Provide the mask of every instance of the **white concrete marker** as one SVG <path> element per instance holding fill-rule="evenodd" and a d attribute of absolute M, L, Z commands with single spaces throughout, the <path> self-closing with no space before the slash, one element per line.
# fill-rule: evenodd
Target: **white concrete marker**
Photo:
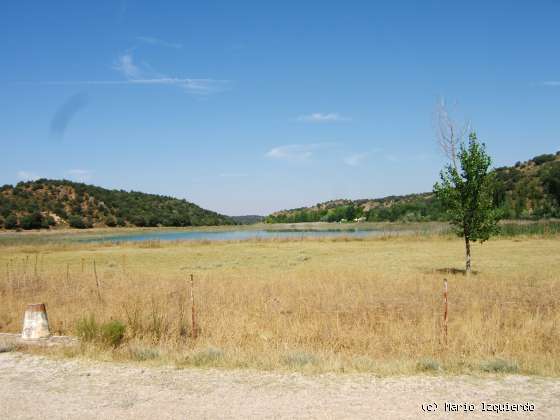
<path fill-rule="evenodd" d="M 23 325 L 22 336 L 22 340 L 34 340 L 47 338 L 51 336 L 49 329 L 47 314 L 45 304 L 42 303 L 38 304 L 29 304 L 25 312 Z"/>

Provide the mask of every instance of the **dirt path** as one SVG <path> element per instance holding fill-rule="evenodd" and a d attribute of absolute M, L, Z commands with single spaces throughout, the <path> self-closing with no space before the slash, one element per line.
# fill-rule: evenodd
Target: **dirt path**
<path fill-rule="evenodd" d="M 560 418 L 560 380 L 510 376 L 502 378 L 444 377 L 431 377 L 377 378 L 367 375 L 331 375 L 309 376 L 297 374 L 267 373 L 251 371 L 181 370 L 170 368 L 144 368 L 136 366 L 73 360 L 59 361 L 12 352 L 0 353 L 0 418 L 78 418 L 82 419 L 159 418 L 376 418 L 380 419 L 447 418 Z M 533 403 L 536 410 L 532 413 L 504 413 L 500 415 L 482 411 L 482 401 L 494 403 Z M 442 406 L 446 402 L 469 402 L 475 404 L 475 412 L 445 413 Z M 438 403 L 438 410 L 434 413 L 422 412 L 422 404 Z"/>

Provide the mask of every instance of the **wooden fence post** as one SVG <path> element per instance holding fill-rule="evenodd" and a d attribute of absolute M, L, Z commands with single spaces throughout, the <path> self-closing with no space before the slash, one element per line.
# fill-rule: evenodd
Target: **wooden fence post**
<path fill-rule="evenodd" d="M 444 308 L 443 325 L 444 343 L 447 348 L 448 340 L 448 284 L 447 279 L 444 279 L 444 290 L 443 294 L 444 300 Z"/>
<path fill-rule="evenodd" d="M 100 285 L 97 274 L 96 267 L 96 261 L 94 257 L 93 261 L 93 265 L 94 273 L 96 284 L 98 299 L 101 303 L 102 299 L 100 289 Z"/>

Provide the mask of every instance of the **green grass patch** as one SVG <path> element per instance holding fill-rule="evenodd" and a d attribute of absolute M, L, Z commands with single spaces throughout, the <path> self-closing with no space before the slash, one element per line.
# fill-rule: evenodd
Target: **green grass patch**
<path fill-rule="evenodd" d="M 77 322 L 76 329 L 76 335 L 83 343 L 94 343 L 109 347 L 115 348 L 122 344 L 125 338 L 126 326 L 121 321 L 113 320 L 100 324 L 96 321 L 94 315 L 91 314 L 82 318 Z"/>
<path fill-rule="evenodd" d="M 504 223 L 500 225 L 499 236 L 507 237 L 524 236 L 522 235 L 531 236 L 552 236 L 560 234 L 560 222 L 552 221 L 546 222 L 518 223 Z"/>
<path fill-rule="evenodd" d="M 512 361 L 498 358 L 492 360 L 484 361 L 480 364 L 480 368 L 483 372 L 492 373 L 516 373 L 519 371 L 519 367 L 516 361 Z"/>
<path fill-rule="evenodd" d="M 300 368 L 312 365 L 317 365 L 319 361 L 317 357 L 313 354 L 299 351 L 300 352 L 294 352 L 286 354 L 281 358 L 281 363 L 291 368 Z"/>
<path fill-rule="evenodd" d="M 128 349 L 129 356 L 132 360 L 139 361 L 145 361 L 152 360 L 156 359 L 160 357 L 160 351 L 156 348 L 152 347 L 140 346 L 133 346 Z"/>
<path fill-rule="evenodd" d="M 416 365 L 416 370 L 420 372 L 437 372 L 441 370 L 441 367 L 439 363 L 435 360 L 429 358 L 425 358 L 418 361 Z"/>
<path fill-rule="evenodd" d="M 213 365 L 220 361 L 225 356 L 222 350 L 218 348 L 211 346 L 203 350 L 198 351 L 189 357 L 187 361 L 196 366 L 204 366 Z"/>

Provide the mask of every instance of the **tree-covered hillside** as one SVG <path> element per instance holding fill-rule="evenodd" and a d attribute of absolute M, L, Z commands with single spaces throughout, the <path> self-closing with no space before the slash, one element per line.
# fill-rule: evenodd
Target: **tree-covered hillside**
<path fill-rule="evenodd" d="M 88 228 L 96 226 L 139 226 L 194 226 L 235 224 L 231 218 L 203 209 L 196 205 L 187 201 L 170 197 L 132 191 L 112 190 L 90 185 L 63 180 L 54 180 L 40 179 L 35 181 L 21 182 L 14 186 L 6 185 L 0 187 L 0 228 L 11 229 L 24 229 L 47 228 L 54 226 L 68 226 L 78 228 Z"/>
<path fill-rule="evenodd" d="M 519 162 L 513 167 L 503 167 L 495 169 L 496 179 L 494 203 L 501 211 L 504 218 L 515 219 L 535 219 L 560 217 L 560 152 L 553 154 L 540 155 L 526 162 Z M 336 200 L 318 204 L 311 207 L 280 211 L 266 217 L 266 223 L 288 223 L 321 221 L 332 222 L 360 220 L 375 221 L 427 221 L 446 220 L 445 211 L 432 193 L 422 193 L 403 196 L 392 196 L 378 199 L 348 200 Z"/>

